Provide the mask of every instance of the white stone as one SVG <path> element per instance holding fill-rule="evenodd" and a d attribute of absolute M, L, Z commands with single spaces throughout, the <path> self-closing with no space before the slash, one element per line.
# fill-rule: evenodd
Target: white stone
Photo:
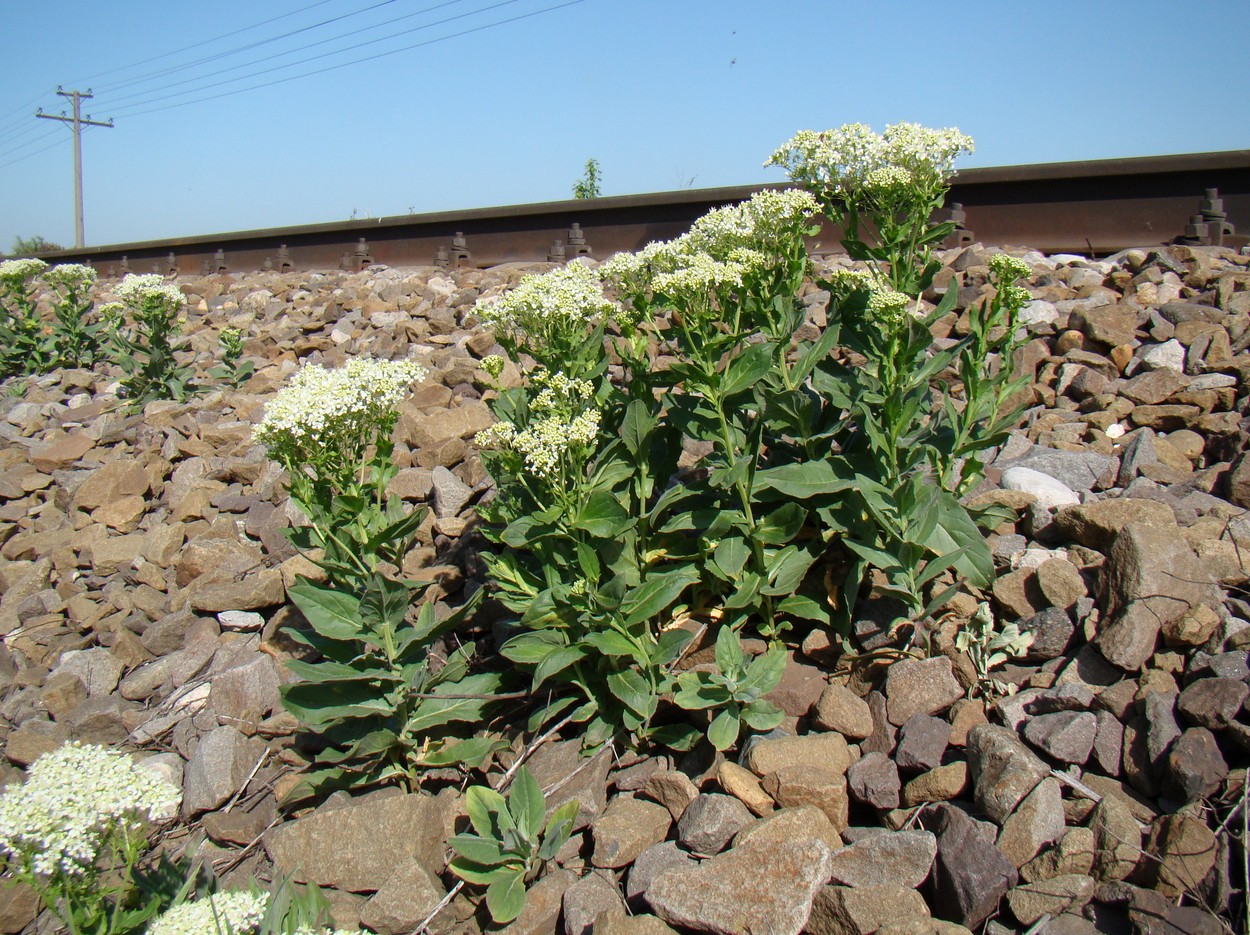
<path fill-rule="evenodd" d="M 176 698 L 168 705 L 172 711 L 193 714 L 202 709 L 206 703 L 211 692 L 211 684 L 206 682 L 192 688 Z"/>
<path fill-rule="evenodd" d="M 1021 491 L 1035 495 L 1040 505 L 1048 509 L 1057 509 L 1063 506 L 1080 504 L 1079 496 L 1066 485 L 1051 476 L 1029 468 L 1016 466 L 1003 471 L 1001 483 L 1004 489 Z"/>
<path fill-rule="evenodd" d="M 1021 310 L 1019 316 L 1020 323 L 1024 325 L 1047 324 L 1052 323 L 1058 319 L 1060 313 L 1053 303 L 1041 300 L 1035 300 L 1026 304 Z"/>
<path fill-rule="evenodd" d="M 1141 356 L 1142 363 L 1151 370 L 1167 369 L 1179 372 L 1184 372 L 1186 356 L 1186 350 L 1183 344 L 1175 339 L 1171 339 L 1144 352 Z"/>
<path fill-rule="evenodd" d="M 183 782 L 183 762 L 181 756 L 173 751 L 153 755 L 136 761 L 136 767 L 152 774 L 171 785 L 178 790 L 178 798 L 169 808 L 152 816 L 156 822 L 161 823 L 175 819 L 180 811 L 182 799 L 181 793 Z"/>
<path fill-rule="evenodd" d="M 1122 437 L 1126 432 L 1125 427 L 1119 423 L 1113 423 L 1105 429 L 1105 434 L 1108 438 L 1115 439 Z"/>
<path fill-rule="evenodd" d="M 1067 549 L 1052 549 L 1029 548 L 1012 556 L 1011 563 L 1012 568 L 1038 568 L 1046 562 L 1056 558 L 1065 560 L 1069 559 Z"/>
<path fill-rule="evenodd" d="M 223 629 L 238 631 L 251 631 L 261 629 L 265 621 L 261 614 L 251 611 L 224 611 L 217 614 L 218 622 Z"/>

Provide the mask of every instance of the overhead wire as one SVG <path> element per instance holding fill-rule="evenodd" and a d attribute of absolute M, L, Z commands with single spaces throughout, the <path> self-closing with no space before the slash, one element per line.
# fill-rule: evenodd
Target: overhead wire
<path fill-rule="evenodd" d="M 505 25 L 549 12 L 563 9 L 567 6 L 575 6 L 586 0 L 571 0 L 552 6 L 546 6 L 540 10 L 533 10 L 518 15 L 476 26 L 433 39 L 428 39 L 423 42 L 414 42 L 414 44 L 402 46 L 397 49 L 392 49 L 372 55 L 367 55 L 359 59 L 354 59 L 333 65 L 328 65 L 324 68 L 316 69 L 295 75 L 288 75 L 284 78 L 276 79 L 259 84 L 246 86 L 246 88 L 238 88 L 227 91 L 222 91 L 218 94 L 207 95 L 202 98 L 197 98 L 187 101 L 180 101 L 174 104 L 167 104 L 158 108 L 150 108 L 145 110 L 131 111 L 122 115 L 132 118 L 149 114 L 155 114 L 165 110 L 172 110 L 176 108 L 183 108 L 192 104 L 201 104 L 205 101 L 216 100 L 234 95 L 267 88 L 303 78 L 311 78 L 311 76 L 320 75 L 341 69 L 348 68 L 352 65 L 358 65 L 379 59 L 383 59 L 390 55 L 395 55 L 427 46 L 468 35 Z M 497 6 L 503 6 L 517 0 L 502 0 L 496 5 L 476 12 L 493 9 Z M 351 47 L 361 47 L 367 45 L 374 45 L 378 40 L 373 40 Z M 245 80 L 247 76 L 240 77 L 220 84 L 231 84 L 235 81 Z M 177 96 L 182 96 L 186 94 L 194 94 L 195 90 L 190 91 L 181 91 Z M 450 17 L 448 21 L 452 19 L 460 19 L 469 13 L 460 16 Z M 350 49 L 341 49 L 338 51 L 350 51 Z M 405 30 L 405 32 L 417 31 L 413 30 Z M 149 103 L 159 103 L 154 100 Z M 282 68 L 289 68 L 289 66 L 282 66 Z M 207 90 L 205 88 L 196 90 Z M 268 69 L 272 71 L 277 69 Z M 133 106 L 142 106 L 138 104 Z M 255 75 L 251 75 L 253 79 Z"/>
<path fill-rule="evenodd" d="M 274 53 L 278 57 L 291 55 L 350 37 L 361 33 L 383 28 L 406 19 L 410 19 L 449 6 L 464 2 L 466 0 L 446 0 L 444 2 L 389 20 L 363 27 L 341 35 L 333 36 L 302 46 Z M 217 72 L 188 78 L 164 85 L 159 91 L 164 92 L 170 88 L 214 78 L 222 75 L 258 64 L 267 59 L 259 59 L 227 67 Z M 283 66 L 278 66 L 248 75 L 240 76 L 213 84 L 204 85 L 200 87 L 183 92 L 176 92 L 170 95 L 165 95 L 145 101 L 140 101 L 127 106 L 131 107 L 144 105 L 169 98 L 181 93 L 196 93 L 203 90 L 236 80 L 244 80 L 251 77 L 284 67 L 296 67 L 304 62 L 296 62 Z M 138 97 L 151 94 L 158 89 L 140 90 L 110 101 L 114 105 Z M 423 28 L 429 28 L 425 26 L 393 34 L 383 38 L 390 38 Z M 347 49 L 332 51 L 326 54 L 332 55 L 355 47 L 347 47 Z M 508 0 L 509 3 L 517 0 Z M 381 39 L 372 41 L 385 41 Z M 447 22 L 451 19 L 439 22 Z M 440 25 L 437 23 L 429 25 Z"/>
<path fill-rule="evenodd" d="M 302 73 L 194 99 L 126 113 L 125 116 L 134 117 L 218 99 L 322 74 L 424 47 L 516 22 L 585 2 L 585 0 L 570 0 L 558 4 L 421 42 Z M 516 0 L 504 0 L 496 6 L 501 6 Z M 374 44 L 375 40 L 355 47 Z M 177 96 L 194 92 L 180 92 Z M 244 76 L 233 80 L 245 80 Z"/>
<path fill-rule="evenodd" d="M 126 65 L 119 66 L 78 79 L 75 83 L 86 83 L 97 78 L 138 67 L 195 49 L 200 49 L 207 45 L 238 35 L 305 12 L 333 1 L 331 0 L 317 0 L 315 2 L 284 14 L 228 32 L 207 40 L 201 40 L 186 46 L 182 47 Z M 135 82 L 141 79 L 128 79 Z M 113 87 L 111 84 L 104 87 Z"/>

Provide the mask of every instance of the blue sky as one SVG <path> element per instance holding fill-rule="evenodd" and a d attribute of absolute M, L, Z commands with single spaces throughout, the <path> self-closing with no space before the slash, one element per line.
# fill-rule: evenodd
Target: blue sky
<path fill-rule="evenodd" d="M 64 2 L 55 6 L 8 0 L 0 43 L 0 252 L 20 234 L 73 244 L 72 148 L 67 127 L 31 116 L 37 106 L 56 114 L 67 106 L 54 88 L 95 90 L 84 111 L 117 127 L 84 132 L 86 243 L 104 244 L 233 230 L 564 199 L 590 156 L 601 162 L 604 195 L 782 180 L 760 163 L 796 131 L 863 121 L 879 129 L 898 120 L 958 127 L 977 141 L 965 167 L 1250 148 L 1250 2 L 1214 0 L 1179 6 L 1162 0 L 1056 2 L 788 0 L 265 0 Z M 248 87 L 312 72 L 318 73 L 252 90 Z"/>

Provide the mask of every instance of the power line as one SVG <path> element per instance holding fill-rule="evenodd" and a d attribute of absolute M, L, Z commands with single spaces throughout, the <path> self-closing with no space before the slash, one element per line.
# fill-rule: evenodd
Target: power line
<path fill-rule="evenodd" d="M 308 11 L 331 1 L 332 0 L 317 0 L 317 1 L 299 9 L 244 27 L 232 31 L 207 40 L 201 40 L 194 43 L 159 55 L 148 57 L 141 61 L 117 67 L 82 78 L 75 82 L 80 84 L 97 78 L 149 64 L 153 62 L 223 40 Z"/>
<path fill-rule="evenodd" d="M 38 136 L 9 148 L 0 153 L 0 158 L 4 157 L 56 135 L 57 130 L 39 125 L 35 125 L 35 129 L 42 130 Z"/>
<path fill-rule="evenodd" d="M 0 165 L 1 170 L 32 157 L 40 154 L 60 145 L 65 140 L 59 139 L 50 144 L 32 152 L 18 157 Z"/>
<path fill-rule="evenodd" d="M 567 2 L 548 7 L 429 40 L 395 49 L 282 78 L 195 99 L 142 110 L 121 111 L 118 115 L 131 116 L 139 116 L 212 100 L 273 86 L 306 77 L 314 76 L 408 51 L 515 22 L 585 2 L 585 0 L 569 0 Z M 242 76 L 217 84 L 228 84 L 265 73 L 259 72 L 253 75 Z M 375 43 L 380 40 L 373 41 L 337 51 L 343 52 Z M 517 0 L 503 0 L 494 7 L 484 8 L 488 10 Z M 180 92 L 174 96 L 182 96 L 196 91 Z M 297 63 L 293 63 L 281 68 L 290 67 Z M 158 103 L 157 99 L 146 103 Z M 140 107 L 141 102 L 131 106 Z M 269 69 L 265 71 L 273 71 L 279 69 Z M 464 18 L 461 16 L 450 19 Z"/>
<path fill-rule="evenodd" d="M 361 28 L 344 34 L 323 39 L 306 45 L 275 53 L 276 56 L 287 56 L 356 35 L 388 26 L 400 21 L 422 15 L 449 6 L 464 2 L 464 0 L 448 0 L 442 3 L 386 21 Z M 183 92 L 177 92 L 138 102 L 127 106 L 134 107 L 169 99 L 179 94 L 194 93 L 232 81 L 242 80 L 282 68 L 298 66 L 304 62 L 295 62 L 227 80 L 213 84 L 209 84 Z M 258 59 L 225 68 L 218 72 L 196 76 L 167 84 L 160 91 L 164 91 L 169 88 L 210 79 L 230 72 L 239 70 L 257 64 L 266 59 Z M 114 104 L 153 93 L 154 88 L 133 93 L 111 100 Z M 383 39 L 393 38 L 399 35 L 404 35 L 417 29 L 428 28 L 428 26 L 422 26 L 415 29 L 389 35 Z M 326 54 L 336 54 L 340 51 L 346 51 L 359 46 L 352 46 L 344 49 L 332 51 Z M 461 17 L 453 17 L 430 25 L 438 25 Z M 381 39 L 372 41 L 385 41 Z M 205 59 L 200 62 L 212 60 Z M 508 0 L 509 3 L 516 0 Z M 246 48 L 236 51 L 244 51 Z"/>

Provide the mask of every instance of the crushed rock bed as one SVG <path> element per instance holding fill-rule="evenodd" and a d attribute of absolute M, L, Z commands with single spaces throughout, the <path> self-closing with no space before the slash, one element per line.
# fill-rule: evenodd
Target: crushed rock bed
<path fill-rule="evenodd" d="M 800 634 L 773 700 L 789 715 L 781 728 L 734 755 L 649 756 L 611 749 L 586 762 L 574 735 L 539 746 L 528 766 L 558 804 L 580 801 L 578 829 L 508 931 L 517 935 L 657 935 L 674 930 L 728 933 L 1217 932 L 1244 911 L 1242 816 L 1250 738 L 1250 513 L 1249 397 L 1250 259 L 1214 247 L 1129 250 L 1106 261 L 1024 254 L 1034 269 L 1018 366 L 1035 377 L 1020 429 L 1002 449 L 972 499 L 1008 506 L 1017 516 L 988 537 L 1000 574 L 988 598 L 998 616 L 1036 634 L 1028 655 L 994 671 L 1020 690 L 999 700 L 968 697 L 975 675 L 950 638 L 976 606 L 971 594 L 956 599 L 935 638 L 938 655 L 847 670 L 826 633 Z M 472 316 L 473 306 L 546 263 L 479 270 L 400 269 L 185 278 L 190 357 L 201 373 L 212 365 L 220 328 L 241 327 L 259 370 L 244 386 L 124 414 L 115 395 L 119 372 L 72 371 L 8 382 L 0 407 L 0 782 L 20 781 L 22 768 L 68 739 L 126 747 L 183 789 L 181 820 L 161 836 L 161 848 L 207 859 L 230 884 L 279 872 L 326 886 L 339 925 L 408 933 L 438 906 L 456 880 L 445 869 L 446 841 L 462 816 L 457 784 L 445 781 L 418 795 L 386 789 L 286 816 L 276 806 L 304 763 L 278 693 L 294 643 L 280 632 L 299 618 L 284 590 L 311 568 L 282 535 L 290 520 L 280 471 L 250 439 L 265 404 L 304 359 L 337 366 L 352 356 L 417 357 L 431 374 L 401 406 L 392 493 L 432 509 L 403 568 L 445 609 L 482 584 L 474 506 L 490 488 L 471 439 L 492 421 L 479 360 L 500 348 Z M 961 273 L 960 310 L 983 296 L 989 251 L 978 245 L 945 255 L 939 288 Z M 34 894 L 12 885 L 0 890 L 0 933 L 36 930 Z M 434 933 L 478 932 L 481 915 L 462 891 L 430 923 Z M 889 646 L 877 623 L 861 620 L 853 637 L 865 653 Z M 810 285 L 804 295 L 813 328 L 823 326 L 826 295 Z M 939 343 L 964 334 L 964 315 L 953 312 L 934 329 Z"/>

